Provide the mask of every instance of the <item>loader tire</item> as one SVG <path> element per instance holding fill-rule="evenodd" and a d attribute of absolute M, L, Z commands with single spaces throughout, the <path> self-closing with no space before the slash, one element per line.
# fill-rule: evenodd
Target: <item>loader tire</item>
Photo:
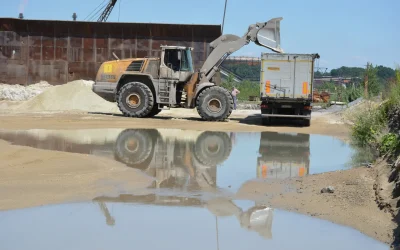
<path fill-rule="evenodd" d="M 229 117 L 232 112 L 233 108 L 233 100 L 232 96 L 226 89 L 219 86 L 212 86 L 200 92 L 196 102 L 197 111 L 203 120 L 212 121 L 224 121 Z"/>
<path fill-rule="evenodd" d="M 146 115 L 146 118 L 150 118 L 155 116 L 161 112 L 162 110 L 157 107 L 159 106 L 155 103 L 152 109 L 148 115 Z"/>
<path fill-rule="evenodd" d="M 154 105 L 154 98 L 152 92 L 150 88 L 144 84 L 139 82 L 130 82 L 121 87 L 121 88 L 118 92 L 117 96 L 117 100 L 118 106 L 123 115 L 129 117 L 138 117 L 136 118 L 144 117 L 149 114 L 152 110 Z"/>
<path fill-rule="evenodd" d="M 155 145 L 157 141 L 158 131 L 153 129 L 127 129 L 120 133 L 117 138 L 115 145 L 114 152 L 114 156 L 116 160 L 127 165 L 129 167 L 142 170 L 146 169 L 149 165 L 153 157 Z"/>
<path fill-rule="evenodd" d="M 195 146 L 194 152 L 196 157 L 199 162 L 208 166 L 216 166 L 220 164 L 226 160 L 229 156 L 231 152 L 232 148 L 232 143 L 230 138 L 227 133 L 221 132 L 210 132 L 209 131 L 201 133 L 196 141 Z"/>

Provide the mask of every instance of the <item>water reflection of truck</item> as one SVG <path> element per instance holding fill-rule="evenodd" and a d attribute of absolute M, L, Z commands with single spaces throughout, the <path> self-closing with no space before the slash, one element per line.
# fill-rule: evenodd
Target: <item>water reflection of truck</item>
<path fill-rule="evenodd" d="M 310 158 L 309 160 L 310 150 L 310 135 L 306 134 L 289 134 L 270 132 L 262 132 L 260 142 L 259 153 L 260 155 L 257 160 L 258 164 L 257 171 L 257 177 L 264 179 L 279 179 L 297 177 L 301 177 L 309 174 Z"/>

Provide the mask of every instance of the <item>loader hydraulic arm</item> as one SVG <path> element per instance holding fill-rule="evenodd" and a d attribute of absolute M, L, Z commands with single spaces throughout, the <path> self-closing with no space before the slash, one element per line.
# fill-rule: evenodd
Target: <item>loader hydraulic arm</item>
<path fill-rule="evenodd" d="M 244 46 L 250 43 L 250 41 L 254 42 L 258 45 L 279 53 L 283 53 L 280 47 L 280 22 L 284 18 L 274 18 L 264 23 L 257 23 L 249 26 L 248 30 L 242 38 L 235 35 L 223 35 L 212 42 L 210 44 L 212 51 L 201 68 L 200 73 L 200 83 L 209 82 L 210 80 L 218 70 L 223 61 L 231 54 L 240 49 Z"/>

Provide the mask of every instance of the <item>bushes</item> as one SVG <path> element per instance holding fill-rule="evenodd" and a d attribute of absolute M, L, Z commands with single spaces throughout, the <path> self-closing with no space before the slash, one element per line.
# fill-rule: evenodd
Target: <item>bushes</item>
<path fill-rule="evenodd" d="M 399 152 L 400 148 L 400 138 L 398 134 L 389 132 L 388 123 L 390 118 L 385 110 L 387 106 L 381 105 L 382 106 L 368 108 L 357 114 L 355 118 L 355 122 L 352 128 L 352 136 L 356 144 L 364 147 L 369 146 L 376 148 L 381 154 L 393 154 Z"/>
<path fill-rule="evenodd" d="M 230 91 L 234 85 L 240 92 L 241 93 L 237 95 L 238 100 L 248 100 L 249 96 L 255 96 L 259 97 L 260 93 L 260 87 L 258 82 L 244 81 L 240 83 L 234 83 L 233 78 L 232 76 L 229 76 L 227 80 L 221 84 L 222 86 L 223 87 Z"/>
<path fill-rule="evenodd" d="M 385 95 L 385 100 L 379 105 L 371 105 L 371 102 L 366 101 L 364 110 L 361 110 L 354 115 L 355 121 L 352 130 L 352 134 L 353 138 L 358 145 L 366 146 L 369 145 L 377 148 L 381 154 L 392 154 L 396 155 L 400 150 L 400 133 L 397 127 L 392 124 L 396 125 L 397 115 L 400 110 L 400 71 L 398 67 L 396 71 L 396 79 L 389 85 Z M 368 76 L 373 79 L 374 75 Z"/>
<path fill-rule="evenodd" d="M 327 82 L 322 85 L 321 86 L 316 88 L 319 91 L 327 91 L 331 94 L 330 101 L 349 102 L 351 102 L 357 99 L 363 95 L 363 88 L 360 83 L 358 83 L 354 81 L 352 85 L 350 86 L 345 87 L 341 85 L 338 85 L 333 82 Z"/>
<path fill-rule="evenodd" d="M 361 110 L 355 115 L 354 120 L 354 125 L 352 129 L 352 135 L 356 142 L 356 144 L 363 146 L 376 144 L 379 136 L 384 128 L 387 122 L 384 113 L 378 108 L 374 106 L 367 102 L 363 105 L 365 105 L 365 109 Z"/>
<path fill-rule="evenodd" d="M 391 154 L 396 153 L 399 149 L 400 151 L 400 139 L 398 135 L 392 133 L 388 133 L 383 136 L 379 144 L 379 151 L 384 154 Z"/>

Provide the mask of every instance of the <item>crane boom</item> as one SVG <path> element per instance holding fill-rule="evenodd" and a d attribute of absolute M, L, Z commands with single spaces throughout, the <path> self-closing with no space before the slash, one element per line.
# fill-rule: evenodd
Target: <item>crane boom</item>
<path fill-rule="evenodd" d="M 105 9 L 100 16 L 97 21 L 100 22 L 105 22 L 108 18 L 112 11 L 112 10 L 114 7 L 117 1 L 118 0 L 110 0 L 110 1 L 107 5 Z"/>

